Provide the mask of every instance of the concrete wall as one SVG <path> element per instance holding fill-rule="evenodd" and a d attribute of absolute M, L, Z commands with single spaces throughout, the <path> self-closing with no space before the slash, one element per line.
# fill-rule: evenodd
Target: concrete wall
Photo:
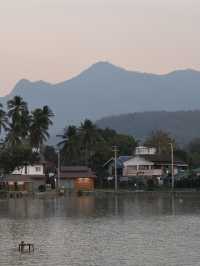
<path fill-rule="evenodd" d="M 46 184 L 45 180 L 41 179 L 35 180 L 35 178 L 32 182 L 32 187 L 33 191 L 38 191 L 39 186 L 41 185 L 45 185 Z"/>
<path fill-rule="evenodd" d="M 66 189 L 74 189 L 75 187 L 74 180 L 72 179 L 61 179 L 60 183 L 61 187 L 64 187 Z"/>

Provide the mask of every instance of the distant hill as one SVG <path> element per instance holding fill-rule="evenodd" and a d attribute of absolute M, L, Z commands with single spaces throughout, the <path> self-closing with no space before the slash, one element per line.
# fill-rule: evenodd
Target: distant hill
<path fill-rule="evenodd" d="M 155 112 L 146 112 L 138 113 L 126 114 L 115 116 L 106 117 L 99 120 L 96 123 L 99 127 L 104 128 L 109 127 L 116 130 L 117 132 L 122 133 L 129 134 L 134 136 L 138 139 L 143 140 L 152 133 L 152 131 L 161 129 L 171 134 L 176 139 L 179 144 L 186 144 L 195 138 L 200 137 L 200 111 L 182 111 L 174 112 L 159 111 Z"/>
<path fill-rule="evenodd" d="M 24 79 L 19 81 L 11 93 L 5 97 L 1 97 L 0 101 L 4 103 L 15 95 L 20 95 L 28 102 L 31 109 L 47 104 L 51 107 L 55 114 L 54 125 L 52 129 L 52 135 L 59 131 L 69 124 L 78 124 L 86 118 L 97 120 L 104 116 L 117 115 L 121 113 L 128 113 L 159 110 L 173 111 L 180 110 L 194 110 L 200 108 L 200 72 L 193 70 L 185 70 L 175 71 L 165 75 L 160 75 L 143 73 L 128 71 L 122 68 L 113 65 L 107 62 L 100 62 L 93 65 L 74 78 L 57 84 L 52 84 L 42 81 L 32 82 Z"/>

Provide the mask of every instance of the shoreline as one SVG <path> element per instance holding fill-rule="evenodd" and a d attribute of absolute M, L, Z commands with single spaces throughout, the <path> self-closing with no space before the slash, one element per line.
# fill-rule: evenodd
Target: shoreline
<path fill-rule="evenodd" d="M 102 189 L 97 189 L 93 191 L 81 191 L 81 193 L 74 191 L 66 191 L 63 193 L 58 193 L 57 191 L 37 192 L 31 193 L 19 191 L 0 191 L 0 199 L 11 199 L 32 198 L 53 198 L 68 197 L 77 196 L 75 197 L 90 196 L 94 196 L 98 197 L 107 196 L 134 196 L 138 195 L 145 196 L 173 196 L 177 197 L 182 196 L 196 196 L 200 197 L 200 191 L 194 189 L 176 190 L 173 191 L 169 190 L 152 190 L 154 191 L 137 190 L 133 191 L 129 190 L 118 190 L 116 193 L 114 190 Z"/>

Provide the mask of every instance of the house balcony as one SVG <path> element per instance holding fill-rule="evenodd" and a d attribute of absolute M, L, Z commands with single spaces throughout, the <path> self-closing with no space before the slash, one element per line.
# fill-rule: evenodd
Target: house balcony
<path fill-rule="evenodd" d="M 163 173 L 162 169 L 156 169 L 140 170 L 124 169 L 123 174 L 123 176 L 131 177 L 132 176 L 162 176 L 163 174 Z"/>

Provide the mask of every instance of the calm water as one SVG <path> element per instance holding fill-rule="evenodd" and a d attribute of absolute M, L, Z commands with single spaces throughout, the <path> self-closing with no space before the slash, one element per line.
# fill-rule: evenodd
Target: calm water
<path fill-rule="evenodd" d="M 171 265 L 200 265 L 200 197 L 194 197 L 188 196 L 172 198 L 166 195 L 148 195 L 141 194 L 129 196 L 89 197 L 77 197 L 53 199 L 21 199 L 5 201 L 0 200 L 0 266 L 20 265 L 29 266 L 35 265 L 40 266 L 56 266 L 77 265 L 85 266 L 94 265 L 103 266 L 134 265 L 141 266 L 150 265 L 154 266 Z M 31 254 L 19 254 L 16 247 L 21 240 L 29 241 L 35 243 L 35 252 Z"/>

